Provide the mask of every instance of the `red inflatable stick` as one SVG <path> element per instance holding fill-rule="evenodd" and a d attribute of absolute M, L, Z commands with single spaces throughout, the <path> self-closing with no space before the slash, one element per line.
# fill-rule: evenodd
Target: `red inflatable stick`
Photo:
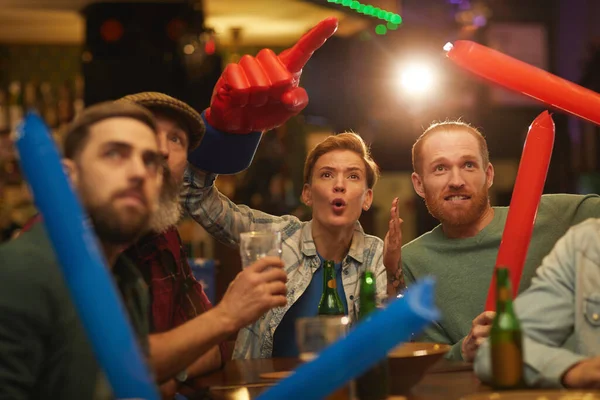
<path fill-rule="evenodd" d="M 509 268 L 514 298 L 517 294 L 540 200 L 543 190 L 551 157 L 555 135 L 554 123 L 550 114 L 545 110 L 531 124 L 526 138 L 511 200 L 508 214 L 495 266 Z M 493 274 L 485 307 L 486 311 L 495 310 L 496 292 L 495 274 Z"/>
<path fill-rule="evenodd" d="M 448 43 L 444 48 L 448 58 L 461 67 L 481 77 L 512 90 L 529 96 L 553 107 L 600 125 L 600 94 L 587 89 L 550 73 L 485 46 L 469 41 L 457 41 L 453 44 Z"/>

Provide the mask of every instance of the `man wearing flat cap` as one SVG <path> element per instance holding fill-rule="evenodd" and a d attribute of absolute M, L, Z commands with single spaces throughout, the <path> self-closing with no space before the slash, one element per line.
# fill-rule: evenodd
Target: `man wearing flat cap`
<path fill-rule="evenodd" d="M 151 231 L 123 252 L 138 266 L 149 288 L 151 302 L 150 329 L 152 333 L 149 338 L 151 358 L 157 381 L 162 384 L 163 393 L 173 392 L 180 383 L 220 367 L 227 357 L 223 343 L 203 353 L 199 350 L 205 347 L 199 340 L 197 348 L 190 338 L 194 336 L 194 323 L 185 324 L 213 307 L 203 290 L 201 284 L 194 279 L 176 225 L 182 216 L 179 196 L 190 155 L 193 151 L 207 169 L 231 173 L 243 170 L 250 164 L 261 137 L 261 131 L 245 135 L 233 134 L 219 130 L 206 123 L 204 117 L 184 102 L 162 93 L 152 92 L 143 92 L 122 97 L 116 102 L 131 102 L 149 109 L 157 121 L 159 150 L 164 158 L 163 171 L 163 185 L 158 208 L 150 222 Z M 240 309 L 234 324 L 238 327 L 241 320 L 249 318 L 246 311 Z M 186 363 L 195 353 L 197 357 L 192 364 Z M 208 141 L 205 135 L 208 126 L 209 132 Z"/>
<path fill-rule="evenodd" d="M 155 334 L 150 336 L 152 362 L 159 381 L 172 375 L 170 359 L 180 359 L 179 355 L 170 348 L 172 340 L 167 335 L 173 334 L 168 332 L 212 308 L 211 304 L 200 283 L 194 279 L 176 226 L 181 216 L 179 201 L 179 193 L 187 163 L 188 152 L 198 147 L 205 133 L 204 123 L 199 113 L 185 103 L 165 94 L 154 92 L 144 92 L 123 97 L 117 102 L 131 102 L 149 109 L 156 118 L 158 130 L 159 148 L 164 160 L 164 180 L 158 210 L 150 222 L 151 232 L 123 252 L 135 262 L 148 284 L 151 300 L 151 332 Z M 182 381 L 220 367 L 225 358 L 223 345 L 217 346 L 198 358 L 194 364 L 177 375 L 177 379 Z"/>

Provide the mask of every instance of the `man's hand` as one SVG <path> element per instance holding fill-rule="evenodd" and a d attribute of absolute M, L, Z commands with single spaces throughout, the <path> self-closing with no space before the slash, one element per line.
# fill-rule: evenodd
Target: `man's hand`
<path fill-rule="evenodd" d="M 264 257 L 243 270 L 230 284 L 222 300 L 215 308 L 230 325 L 234 332 L 252 323 L 269 310 L 275 307 L 281 307 L 287 305 L 286 294 L 286 287 L 287 275 L 283 269 L 283 261 L 276 257 Z"/>
<path fill-rule="evenodd" d="M 402 236 L 401 226 L 404 221 L 398 217 L 398 198 L 394 198 L 390 211 L 390 218 L 388 226 L 388 231 L 385 237 L 384 244 L 384 255 L 383 261 L 384 265 L 388 271 L 395 271 L 399 265 L 401 258 Z"/>
<path fill-rule="evenodd" d="M 281 125 L 305 108 L 308 103 L 308 95 L 303 88 L 298 87 L 302 69 L 314 52 L 322 46 L 337 30 L 338 22 L 336 18 L 329 18 L 322 21 L 305 35 L 292 47 L 284 51 L 278 57 L 271 49 L 263 49 L 255 57 L 244 55 L 239 62 L 227 65 L 214 88 L 210 108 L 206 110 L 206 117 L 209 124 L 223 132 L 244 134 L 256 131 L 266 131 Z"/>
<path fill-rule="evenodd" d="M 579 362 L 572 367 L 563 375 L 562 382 L 565 386 L 570 388 L 593 389 L 600 389 L 600 357 L 595 357 Z"/>
<path fill-rule="evenodd" d="M 496 313 L 492 311 L 485 311 L 479 315 L 473 320 L 471 329 L 469 333 L 462 342 L 461 353 L 464 360 L 468 362 L 473 362 L 480 344 L 490 335 L 493 320 L 495 317 Z"/>
<path fill-rule="evenodd" d="M 398 198 L 394 198 L 390 211 L 390 218 L 388 226 L 388 231 L 385 237 L 383 253 L 383 263 L 386 269 L 387 275 L 387 292 L 389 298 L 395 298 L 400 291 L 405 289 L 405 284 L 403 272 L 400 264 L 401 258 L 402 236 L 401 226 L 403 222 L 398 215 Z"/>

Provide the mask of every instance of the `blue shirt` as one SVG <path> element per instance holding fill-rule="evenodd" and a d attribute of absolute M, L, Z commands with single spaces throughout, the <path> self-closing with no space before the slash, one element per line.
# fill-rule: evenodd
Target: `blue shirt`
<path fill-rule="evenodd" d="M 324 259 L 318 254 L 321 261 L 321 265 L 315 272 L 309 285 L 305 291 L 286 313 L 274 333 L 272 357 L 298 357 L 299 353 L 296 340 L 295 322 L 298 318 L 305 317 L 312 317 L 317 316 L 318 310 L 318 306 L 323 290 L 323 263 Z M 348 313 L 348 307 L 344 289 L 342 282 L 341 263 L 336 263 L 335 266 L 337 292 L 342 302 L 346 316 Z"/>

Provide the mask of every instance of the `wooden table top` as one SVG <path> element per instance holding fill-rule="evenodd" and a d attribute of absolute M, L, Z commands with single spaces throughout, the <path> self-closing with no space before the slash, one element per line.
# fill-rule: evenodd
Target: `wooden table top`
<path fill-rule="evenodd" d="M 294 369 L 300 364 L 300 360 L 296 359 L 272 359 L 234 360 L 228 362 L 223 369 L 195 380 L 193 386 L 180 392 L 192 400 L 204 399 L 227 400 L 244 400 L 255 399 L 261 393 L 278 382 L 277 381 L 261 378 L 260 374 L 282 371 L 290 371 Z M 418 384 L 404 397 L 394 397 L 394 399 L 419 400 L 458 400 L 463 396 L 475 393 L 492 392 L 491 388 L 481 383 L 475 376 L 472 370 L 472 365 L 464 362 L 453 362 L 442 359 L 429 370 Z"/>

